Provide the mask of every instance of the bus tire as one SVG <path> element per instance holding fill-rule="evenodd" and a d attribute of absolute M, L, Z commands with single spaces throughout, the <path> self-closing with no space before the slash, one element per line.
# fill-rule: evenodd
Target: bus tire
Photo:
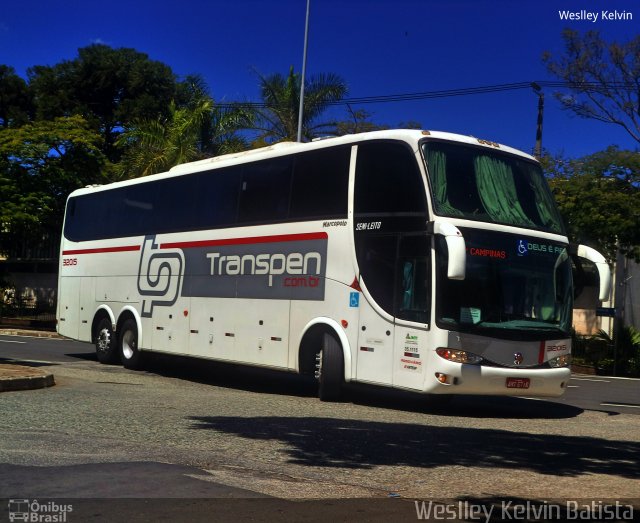
<path fill-rule="evenodd" d="M 318 390 L 318 396 L 321 401 L 336 401 L 339 399 L 343 383 L 344 365 L 344 361 L 341 344 L 338 341 L 332 334 L 326 333 L 323 336 L 322 348 L 318 355 L 318 364 L 317 373 L 319 385 Z"/>
<path fill-rule="evenodd" d="M 120 362 L 120 359 L 116 340 L 111 321 L 106 315 L 98 321 L 96 328 L 94 337 L 95 341 L 96 355 L 99 362 L 103 364 L 116 364 Z"/>
<path fill-rule="evenodd" d="M 139 350 L 138 345 L 138 331 L 136 321 L 130 317 L 124 321 L 120 329 L 119 344 L 121 360 L 125 368 L 135 370 L 141 369 L 142 364 L 142 354 Z"/>

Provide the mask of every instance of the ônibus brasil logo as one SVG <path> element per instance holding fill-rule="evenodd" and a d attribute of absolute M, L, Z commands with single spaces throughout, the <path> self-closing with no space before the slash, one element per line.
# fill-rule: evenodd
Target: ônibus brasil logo
<path fill-rule="evenodd" d="M 11 522 L 20 521 L 38 523 L 65 523 L 68 521 L 67 517 L 69 513 L 73 512 L 73 506 L 70 504 L 61 504 L 54 501 L 50 501 L 44 502 L 36 500 L 20 499 L 10 499 L 8 503 L 9 521 Z"/>

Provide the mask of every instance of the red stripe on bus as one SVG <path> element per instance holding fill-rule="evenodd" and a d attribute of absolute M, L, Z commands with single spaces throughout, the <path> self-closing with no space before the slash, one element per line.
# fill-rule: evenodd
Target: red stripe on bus
<path fill-rule="evenodd" d="M 538 364 L 540 364 L 544 363 L 545 353 L 545 346 L 546 344 L 544 340 L 540 342 L 538 360 Z"/>
<path fill-rule="evenodd" d="M 185 242 L 162 243 L 159 248 L 164 249 L 181 248 L 184 249 L 188 248 L 209 247 L 231 245 L 239 245 L 284 242 L 300 241 L 319 240 L 328 239 L 328 234 L 324 232 L 317 232 L 313 233 L 308 233 L 280 235 L 224 239 L 214 240 L 208 240 Z"/>
<path fill-rule="evenodd" d="M 141 251 L 141 245 L 134 245 L 132 246 L 122 246 L 114 247 L 96 248 L 88 249 L 66 250 L 61 253 L 64 255 L 94 254 L 99 253 L 124 252 Z"/>

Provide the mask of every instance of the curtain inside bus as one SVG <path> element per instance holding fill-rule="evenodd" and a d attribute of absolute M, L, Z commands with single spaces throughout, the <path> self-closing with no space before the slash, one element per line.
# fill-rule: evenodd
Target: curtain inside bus
<path fill-rule="evenodd" d="M 444 152 L 433 150 L 427 151 L 427 163 L 429 167 L 431 176 L 434 181 L 433 185 L 435 192 L 435 203 L 437 212 L 455 216 L 461 216 L 464 214 L 459 210 L 452 206 L 449 200 L 447 188 L 446 156 Z"/>
<path fill-rule="evenodd" d="M 513 170 L 505 163 L 498 159 L 483 155 L 477 155 L 474 162 L 476 181 L 480 198 L 489 216 L 496 222 L 517 225 L 533 226 L 534 224 L 526 215 L 519 202 L 514 181 Z"/>

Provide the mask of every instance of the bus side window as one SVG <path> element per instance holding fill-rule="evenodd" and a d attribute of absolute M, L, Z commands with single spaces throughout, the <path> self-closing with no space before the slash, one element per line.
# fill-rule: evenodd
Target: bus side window
<path fill-rule="evenodd" d="M 291 206 L 289 218 L 293 220 L 303 220 L 341 218 L 346 217 L 348 212 L 348 188 L 349 166 L 351 151 L 351 146 L 343 146 L 322 149 L 296 155 L 292 188 Z"/>
<path fill-rule="evenodd" d="M 240 199 L 240 205 L 238 219 L 238 223 L 265 223 L 282 221 L 286 220 L 288 213 L 289 200 L 292 170 L 292 157 L 284 157 L 261 162 L 252 163 L 244 165 Z"/>
<path fill-rule="evenodd" d="M 196 220 L 198 229 L 235 226 L 237 221 L 238 203 L 242 178 L 242 166 L 236 166 L 204 172 L 197 175 L 197 184 L 193 194 L 196 211 Z"/>
<path fill-rule="evenodd" d="M 369 142 L 358 146 L 354 203 L 356 217 L 360 215 L 369 215 L 374 214 L 390 216 L 410 213 L 426 217 L 426 196 L 422 178 L 412 151 L 407 145 L 395 142 Z"/>

